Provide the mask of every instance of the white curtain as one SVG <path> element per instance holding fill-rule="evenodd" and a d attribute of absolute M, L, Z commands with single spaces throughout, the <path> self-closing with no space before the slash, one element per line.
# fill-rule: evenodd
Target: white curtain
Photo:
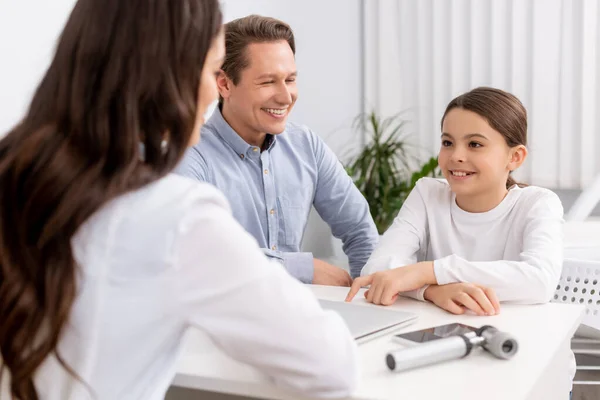
<path fill-rule="evenodd" d="M 600 0 L 365 0 L 363 9 L 365 107 L 389 116 L 403 110 L 412 123 L 411 130 L 416 141 L 431 153 L 436 153 L 439 146 L 440 118 L 448 102 L 457 95 L 478 86 L 493 86 L 512 92 L 524 102 L 529 114 L 529 158 L 516 177 L 528 183 L 554 188 L 582 188 L 589 184 L 600 170 Z"/>

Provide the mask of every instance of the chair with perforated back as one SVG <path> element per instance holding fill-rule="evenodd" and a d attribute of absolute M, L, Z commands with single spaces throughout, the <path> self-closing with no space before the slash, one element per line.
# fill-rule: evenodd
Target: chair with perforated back
<path fill-rule="evenodd" d="M 600 260 L 587 259 L 583 260 L 568 258 L 564 260 L 562 274 L 553 298 L 553 302 L 585 305 L 586 309 L 584 318 L 571 342 L 571 346 L 577 362 L 577 371 L 574 381 L 574 385 L 600 385 L 600 381 L 598 371 L 600 371 Z M 585 255 L 583 252 L 577 255 Z"/>

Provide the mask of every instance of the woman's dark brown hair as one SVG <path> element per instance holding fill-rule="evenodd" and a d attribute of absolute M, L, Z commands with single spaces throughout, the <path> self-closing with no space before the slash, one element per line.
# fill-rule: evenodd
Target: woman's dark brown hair
<path fill-rule="evenodd" d="M 90 216 L 111 199 L 156 180 L 170 172 L 182 156 L 190 140 L 195 120 L 201 72 L 208 51 L 221 26 L 221 15 L 218 0 L 78 0 L 59 39 L 54 57 L 32 100 L 26 115 L 0 142 L 0 363 L 10 371 L 11 394 L 18 399 L 38 399 L 33 379 L 40 364 L 50 355 L 54 355 L 71 374 L 76 375 L 57 353 L 57 346 L 77 292 L 77 268 L 71 242 L 78 229 Z M 140 153 L 140 143 L 145 145 L 144 157 Z M 160 146 L 165 139 L 168 146 Z"/>
<path fill-rule="evenodd" d="M 442 127 L 447 114 L 454 108 L 461 108 L 475 113 L 485 119 L 492 128 L 503 135 L 508 146 L 513 147 L 520 145 L 527 146 L 527 112 L 525 108 L 518 98 L 511 94 L 496 88 L 484 87 L 478 87 L 453 99 L 448 105 L 441 120 Z M 516 184 L 520 186 L 526 186 L 527 185 L 517 183 L 509 174 L 505 187 L 509 188 Z"/>

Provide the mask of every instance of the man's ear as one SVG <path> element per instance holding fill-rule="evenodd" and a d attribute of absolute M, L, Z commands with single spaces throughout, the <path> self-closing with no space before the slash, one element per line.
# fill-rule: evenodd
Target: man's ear
<path fill-rule="evenodd" d="M 526 159 L 528 154 L 527 148 L 523 145 L 519 145 L 510 149 L 510 157 L 508 167 L 509 171 L 514 171 L 520 167 Z"/>
<path fill-rule="evenodd" d="M 232 87 L 233 87 L 233 83 L 231 79 L 229 79 L 223 70 L 220 70 L 218 75 L 216 79 L 217 83 L 218 90 L 220 95 L 223 99 L 227 99 L 230 96 Z"/>

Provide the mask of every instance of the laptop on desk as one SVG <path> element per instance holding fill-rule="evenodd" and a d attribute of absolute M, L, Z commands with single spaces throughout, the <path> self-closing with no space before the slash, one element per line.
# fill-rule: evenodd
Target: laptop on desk
<path fill-rule="evenodd" d="M 323 309 L 332 310 L 338 313 L 342 318 L 348 327 L 355 340 L 360 340 L 373 338 L 389 332 L 395 329 L 411 323 L 417 318 L 417 314 L 378 307 L 373 307 L 363 306 L 345 302 L 324 300 L 318 300 Z"/>

